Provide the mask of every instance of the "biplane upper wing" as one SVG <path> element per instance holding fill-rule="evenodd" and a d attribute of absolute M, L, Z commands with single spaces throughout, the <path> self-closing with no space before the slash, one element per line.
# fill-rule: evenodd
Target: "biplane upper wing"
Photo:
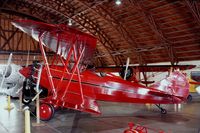
<path fill-rule="evenodd" d="M 30 20 L 16 20 L 12 22 L 13 25 L 21 30 L 31 36 L 38 42 L 40 38 L 42 43 L 42 44 L 50 49 L 65 59 L 69 51 L 70 47 L 72 47 L 73 44 L 75 49 L 75 51 L 76 49 L 78 54 L 78 49 L 83 48 L 85 49 L 84 54 L 82 58 L 82 61 L 87 64 L 87 61 L 89 61 L 93 54 L 96 47 L 96 43 L 97 39 L 94 37 L 90 35 L 71 28 L 66 26 L 67 25 L 59 24 L 61 25 L 47 24 L 42 22 L 38 22 Z"/>
<path fill-rule="evenodd" d="M 187 70 L 192 69 L 196 67 L 196 65 L 172 65 L 174 66 L 170 65 L 149 65 L 145 66 L 128 66 L 131 68 L 140 70 L 138 71 L 141 72 L 167 72 L 171 69 L 170 68 L 174 67 L 172 68 L 177 68 L 181 70 Z M 110 66 L 108 67 L 96 67 L 95 70 L 97 72 L 120 72 L 120 70 L 121 70 L 125 67 L 117 66 Z"/>

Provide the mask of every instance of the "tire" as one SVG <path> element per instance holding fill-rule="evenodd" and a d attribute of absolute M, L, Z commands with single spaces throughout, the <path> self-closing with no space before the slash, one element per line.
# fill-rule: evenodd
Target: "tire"
<path fill-rule="evenodd" d="M 167 114 L 167 110 L 162 108 L 161 109 L 161 114 Z"/>

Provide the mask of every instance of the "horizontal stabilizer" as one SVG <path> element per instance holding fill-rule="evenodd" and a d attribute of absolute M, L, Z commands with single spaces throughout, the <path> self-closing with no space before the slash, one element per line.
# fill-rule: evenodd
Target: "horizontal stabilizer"
<path fill-rule="evenodd" d="M 154 85 L 150 86 L 152 89 L 149 93 L 154 95 L 161 96 L 174 96 L 178 97 L 182 99 L 186 99 L 189 94 L 189 83 L 185 75 L 178 71 L 176 71 L 171 74 L 170 75 L 170 76 L 164 79 L 159 82 L 155 83 Z"/>

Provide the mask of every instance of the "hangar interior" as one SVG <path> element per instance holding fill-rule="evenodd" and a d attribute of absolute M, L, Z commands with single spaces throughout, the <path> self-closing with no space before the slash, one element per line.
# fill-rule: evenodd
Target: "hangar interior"
<path fill-rule="evenodd" d="M 105 68 L 116 68 L 125 67 L 127 63 L 127 58 L 129 58 L 129 64 L 131 67 L 138 66 L 146 67 L 153 64 L 160 65 L 160 64 L 169 65 L 164 70 L 166 73 L 170 67 L 185 64 L 189 65 L 186 69 L 193 65 L 197 65 L 186 73 L 190 75 L 191 71 L 199 72 L 200 46 L 200 1 L 196 0 L 33 0 L 0 0 L 0 64 L 7 64 L 10 53 L 12 53 L 12 63 L 21 66 L 31 65 L 34 60 L 43 61 L 39 42 L 30 36 L 14 26 L 10 23 L 16 20 L 31 20 L 51 24 L 62 24 L 79 30 L 96 38 L 97 42 L 94 54 L 90 65 L 103 69 L 106 73 L 111 71 Z M 161 114 L 155 106 L 147 103 L 141 104 L 109 102 L 99 101 L 101 115 L 92 115 L 88 113 L 76 111 L 68 109 L 58 110 L 53 118 L 49 121 L 42 121 L 46 126 L 36 126 L 31 125 L 31 131 L 34 133 L 67 133 L 123 133 L 128 127 L 128 122 L 133 122 L 137 125 L 144 125 L 147 129 L 149 133 L 153 132 L 180 133 L 200 133 L 200 119 L 199 108 L 200 102 L 199 97 L 196 91 L 190 92 L 193 97 L 192 101 L 188 104 L 187 102 L 177 106 L 172 104 L 163 105 L 168 111 L 166 115 Z M 4 94 L 0 96 L 0 133 L 7 133 L 11 132 L 20 133 L 25 132 L 24 112 L 18 112 L 19 104 L 18 100 L 11 99 L 14 109 L 9 111 L 3 109 L 7 103 L 6 97 Z M 149 72 L 141 70 L 141 74 L 145 80 L 150 80 L 154 78 L 149 76 L 158 71 L 164 73 L 162 68 L 158 68 Z M 55 52 L 45 47 L 46 56 L 48 61 L 53 61 Z M 35 122 L 35 114 L 32 114 L 31 123 Z M 1 80 L 4 71 L 5 67 L 1 69 Z M 156 79 L 165 78 L 167 73 Z"/>

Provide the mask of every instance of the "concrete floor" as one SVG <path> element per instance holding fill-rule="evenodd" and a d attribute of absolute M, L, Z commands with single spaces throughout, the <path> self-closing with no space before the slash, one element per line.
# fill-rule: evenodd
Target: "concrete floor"
<path fill-rule="evenodd" d="M 31 126 L 32 133 L 123 133 L 124 130 L 128 128 L 128 123 L 132 122 L 148 127 L 148 133 L 158 133 L 160 128 L 166 132 L 164 133 L 200 133 L 200 96 L 195 96 L 193 102 L 187 104 L 183 104 L 181 109 L 175 111 L 174 105 L 162 105 L 168 110 L 168 114 L 164 115 L 161 115 L 158 109 L 154 105 L 150 107 L 145 105 L 137 104 L 125 104 L 102 102 L 98 102 L 101 108 L 102 114 L 101 116 L 96 116 L 85 113 L 69 110 L 66 109 L 57 111 L 53 119 L 47 122 L 41 122 L 46 124 L 45 126 L 37 127 Z M 17 111 L 18 105 L 19 105 L 18 100 L 12 100 L 13 105 L 14 109 L 10 111 L 5 110 L 6 104 L 6 96 L 0 96 L 0 133 L 24 133 L 24 113 Z M 35 117 L 31 117 L 31 122 L 34 123 L 36 119 Z"/>

